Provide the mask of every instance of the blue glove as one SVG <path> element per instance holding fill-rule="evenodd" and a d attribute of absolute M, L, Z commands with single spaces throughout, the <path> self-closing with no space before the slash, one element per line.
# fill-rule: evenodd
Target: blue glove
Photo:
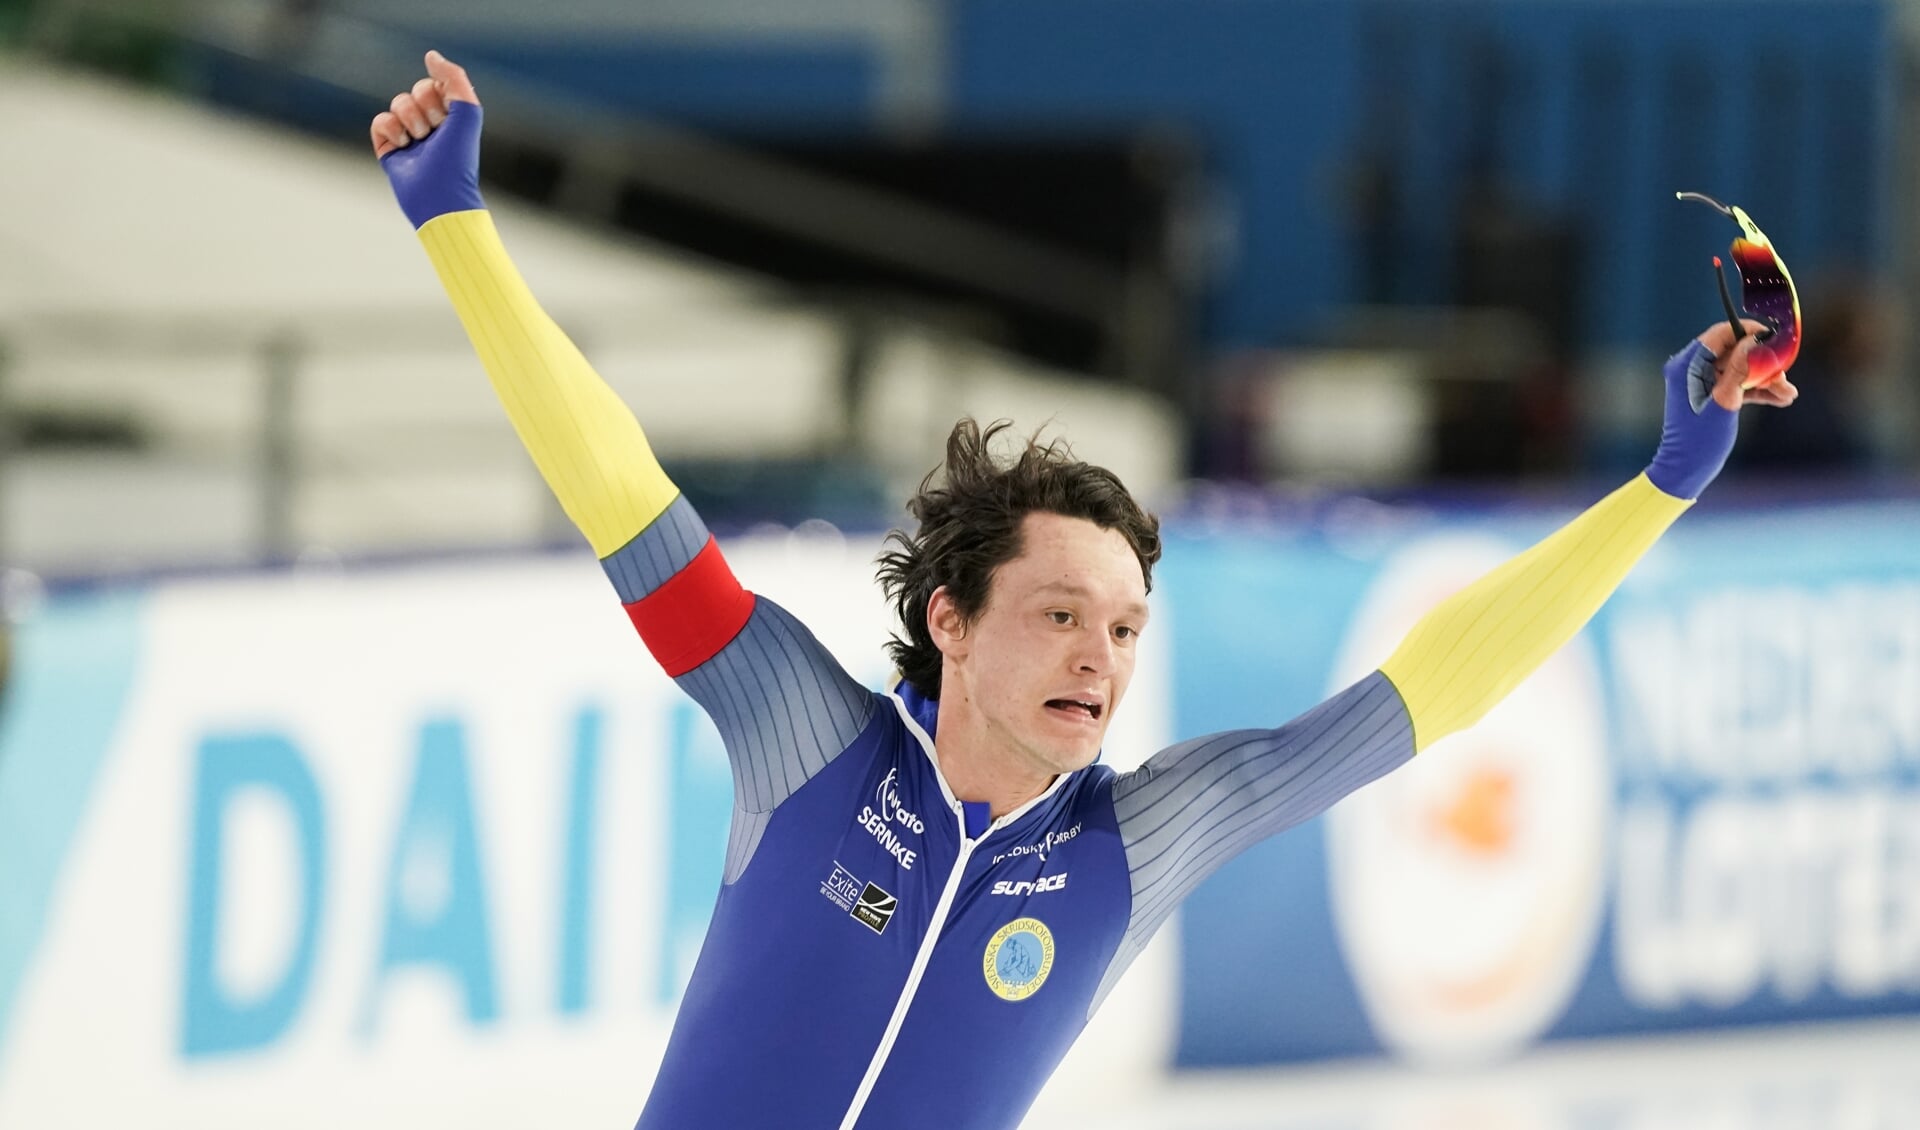
<path fill-rule="evenodd" d="M 388 177 L 401 208 L 416 229 L 436 217 L 451 212 L 484 209 L 477 174 L 483 111 L 478 104 L 458 100 L 448 102 L 448 117 L 425 138 L 386 155 L 380 162 Z"/>
<path fill-rule="evenodd" d="M 1721 470 L 1731 452 L 1737 432 L 1738 413 L 1721 407 L 1711 396 L 1715 381 L 1715 355 L 1697 340 L 1667 360 L 1663 370 L 1666 388 L 1663 429 L 1660 444 L 1645 474 L 1656 487 L 1673 498 L 1696 499 Z"/>

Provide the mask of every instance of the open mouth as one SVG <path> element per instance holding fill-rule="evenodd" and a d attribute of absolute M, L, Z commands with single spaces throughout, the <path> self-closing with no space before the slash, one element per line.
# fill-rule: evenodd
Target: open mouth
<path fill-rule="evenodd" d="M 1045 704 L 1048 709 L 1076 717 L 1097 720 L 1101 717 L 1104 709 L 1101 703 L 1069 699 L 1052 699 Z"/>

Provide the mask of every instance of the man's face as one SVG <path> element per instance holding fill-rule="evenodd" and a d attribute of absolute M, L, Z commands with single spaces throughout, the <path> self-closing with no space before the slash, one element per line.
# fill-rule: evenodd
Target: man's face
<path fill-rule="evenodd" d="M 1148 617 L 1145 582 L 1140 562 L 1122 535 L 1086 520 L 1035 512 L 1023 518 L 1023 552 L 994 571 L 984 609 L 956 633 L 935 633 L 945 657 L 942 698 L 962 697 L 958 704 L 977 716 L 989 740 L 1029 768 L 1051 774 L 1075 771 L 1096 759 L 1107 728 L 1133 674 L 1138 637 Z M 947 604 L 948 628 L 958 624 Z"/>

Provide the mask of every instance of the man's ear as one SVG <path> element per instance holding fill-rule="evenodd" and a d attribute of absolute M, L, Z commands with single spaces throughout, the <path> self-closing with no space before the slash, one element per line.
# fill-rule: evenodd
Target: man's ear
<path fill-rule="evenodd" d="M 946 586 L 939 586 L 930 598 L 927 613 L 927 627 L 933 643 L 947 658 L 959 658 L 965 654 L 968 645 L 966 620 Z"/>

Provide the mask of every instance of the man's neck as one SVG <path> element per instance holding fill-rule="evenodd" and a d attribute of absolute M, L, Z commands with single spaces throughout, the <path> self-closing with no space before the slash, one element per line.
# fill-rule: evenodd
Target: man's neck
<path fill-rule="evenodd" d="M 997 739 L 978 712 L 969 707 L 963 692 L 939 701 L 935 739 L 935 751 L 941 774 L 958 800 L 987 802 L 994 820 L 1037 798 L 1049 788 L 1058 774 L 1024 762 L 1005 742 Z"/>

